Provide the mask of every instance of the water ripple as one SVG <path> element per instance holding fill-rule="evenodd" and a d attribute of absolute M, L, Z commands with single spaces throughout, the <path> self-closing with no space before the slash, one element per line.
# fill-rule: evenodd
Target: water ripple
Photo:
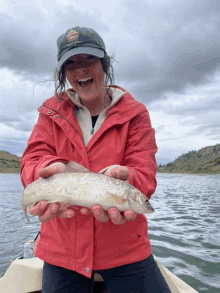
<path fill-rule="evenodd" d="M 220 176 L 208 175 L 203 176 L 182 174 L 161 174 L 157 173 L 157 189 L 151 200 L 152 205 L 155 209 L 155 213 L 147 216 L 149 228 L 149 236 L 152 247 L 152 252 L 156 255 L 160 262 L 172 272 L 198 291 L 204 293 L 215 293 L 220 292 L 220 214 Z M 30 216 L 31 225 L 29 225 L 20 206 L 20 197 L 23 190 L 19 175 L 9 174 L 0 174 L 0 194 L 1 198 L 0 209 L 0 215 L 2 220 L 0 223 L 0 277 L 4 274 L 9 265 L 18 255 L 23 249 L 23 244 L 29 239 L 34 239 L 41 226 L 37 218 Z"/>
<path fill-rule="evenodd" d="M 157 189 L 151 200 L 152 205 L 155 209 L 155 213 L 151 215 L 147 216 L 149 227 L 149 237 L 151 241 L 153 253 L 158 257 L 162 264 L 190 285 L 200 292 L 220 292 L 220 241 L 219 243 L 220 235 L 220 199 L 220 176 L 209 175 L 205 176 L 193 175 L 171 174 L 157 174 Z"/>

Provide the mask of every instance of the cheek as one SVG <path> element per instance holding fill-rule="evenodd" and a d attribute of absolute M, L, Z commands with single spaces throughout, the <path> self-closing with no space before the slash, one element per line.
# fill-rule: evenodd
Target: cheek
<path fill-rule="evenodd" d="M 74 87 L 78 86 L 77 85 L 77 83 L 75 83 L 76 77 L 75 78 L 74 73 L 70 72 L 67 71 L 66 74 L 66 78 L 71 86 Z"/>
<path fill-rule="evenodd" d="M 97 75 L 98 79 L 98 83 L 101 84 L 103 84 L 104 86 L 105 78 L 105 74 L 103 70 L 100 70 Z"/>

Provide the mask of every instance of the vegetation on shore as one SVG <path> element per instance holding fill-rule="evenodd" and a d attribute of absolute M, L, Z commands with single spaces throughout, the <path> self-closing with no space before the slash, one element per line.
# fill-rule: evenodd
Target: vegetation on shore
<path fill-rule="evenodd" d="M 20 162 L 21 158 L 15 155 L 5 151 L 0 151 L 0 173 L 20 173 Z"/>
<path fill-rule="evenodd" d="M 157 172 L 164 173 L 179 173 L 202 174 L 220 174 L 220 144 L 213 146 L 209 146 L 201 149 L 197 151 L 194 150 L 180 156 L 172 162 L 164 165 L 159 164 Z M 15 155 L 5 151 L 0 151 L 0 173 L 20 173 L 20 162 L 21 158 Z"/>
<path fill-rule="evenodd" d="M 172 162 L 164 165 L 159 164 L 157 172 L 164 173 L 178 173 L 201 174 L 220 174 L 220 144 L 218 144 L 214 146 L 209 146 L 201 149 L 197 151 L 194 150 L 180 156 Z"/>

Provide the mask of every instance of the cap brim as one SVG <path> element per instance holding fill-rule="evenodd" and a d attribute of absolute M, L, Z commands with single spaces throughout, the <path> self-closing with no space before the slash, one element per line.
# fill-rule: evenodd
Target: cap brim
<path fill-rule="evenodd" d="M 72 56 L 79 54 L 84 54 L 93 55 L 97 57 L 102 58 L 104 57 L 104 51 L 97 48 L 91 47 L 78 47 L 71 50 L 70 50 L 63 55 L 60 59 L 58 63 L 58 71 L 59 71 L 64 62 Z"/>

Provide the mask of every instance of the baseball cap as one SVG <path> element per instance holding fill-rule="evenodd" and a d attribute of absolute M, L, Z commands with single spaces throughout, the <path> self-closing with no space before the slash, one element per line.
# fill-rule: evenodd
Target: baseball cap
<path fill-rule="evenodd" d="M 105 45 L 101 37 L 93 29 L 82 27 L 77 26 L 68 30 L 62 35 L 57 39 L 58 53 L 57 57 L 58 61 L 58 72 L 61 67 L 66 60 L 72 56 L 79 54 L 84 54 L 93 55 L 100 58 L 103 58 L 106 51 Z"/>

